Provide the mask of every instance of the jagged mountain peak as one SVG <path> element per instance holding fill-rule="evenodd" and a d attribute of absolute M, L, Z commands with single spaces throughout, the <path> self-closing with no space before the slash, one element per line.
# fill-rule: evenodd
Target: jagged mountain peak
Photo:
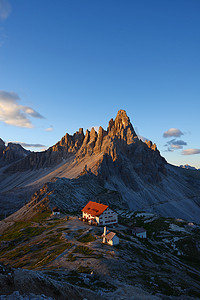
<path fill-rule="evenodd" d="M 111 119 L 109 122 L 108 129 L 108 135 L 112 137 L 112 138 L 116 138 L 120 139 L 124 141 L 128 144 L 132 144 L 137 136 L 132 125 L 128 116 L 125 110 L 119 110 L 115 119 L 116 120 Z"/>
<path fill-rule="evenodd" d="M 17 162 L 4 169 L 4 173 L 0 182 L 0 186 L 4 192 L 14 188 L 20 187 L 40 186 L 54 177 L 69 179 L 76 178 L 82 183 L 83 176 L 87 176 L 88 183 L 90 182 L 92 173 L 96 175 L 96 179 L 100 180 L 102 186 L 110 190 L 117 191 L 121 194 L 122 198 L 128 205 L 130 209 L 143 209 L 156 210 L 162 212 L 164 207 L 166 215 L 170 210 L 170 214 L 177 211 L 181 217 L 182 213 L 176 206 L 176 201 L 182 201 L 181 208 L 186 204 L 184 211 L 185 218 L 191 219 L 187 211 L 191 204 L 194 208 L 195 214 L 200 211 L 199 207 L 195 204 L 196 199 L 199 200 L 199 186 L 198 181 L 184 180 L 179 167 L 178 170 L 167 164 L 166 160 L 161 156 L 155 145 L 150 141 L 142 142 L 136 134 L 128 116 L 124 110 L 120 110 L 114 120 L 110 119 L 107 131 L 100 127 L 98 133 L 93 128 L 84 134 L 82 128 L 72 135 L 66 134 L 58 143 L 42 153 L 36 153 L 34 152 Z M 60 181 L 63 185 L 68 184 L 66 180 Z M 70 194 L 70 185 L 67 186 Z M 192 205 L 190 200 L 194 198 Z M 169 204 L 170 199 L 173 203 Z"/>
<path fill-rule="evenodd" d="M 131 123 L 129 117 L 128 118 L 127 114 L 125 110 L 119 110 L 115 119 L 115 128 L 121 128 L 119 129 L 123 128 L 125 129 L 131 125 Z"/>
<path fill-rule="evenodd" d="M 104 130 L 100 125 L 98 132 L 98 134 L 93 127 L 90 131 L 87 129 L 84 135 L 83 128 L 71 135 L 67 133 L 61 138 L 61 140 L 47 150 L 41 153 L 32 153 L 22 161 L 8 168 L 6 172 L 13 172 L 53 167 L 70 159 L 76 165 L 80 164 L 83 159 L 86 160 L 86 163 L 94 158 L 95 164 L 93 171 L 96 175 L 103 160 L 102 156 L 108 156 L 113 162 L 122 158 L 125 157 L 130 160 L 134 165 L 133 167 L 139 170 L 156 169 L 165 163 L 165 161 L 161 156 L 155 145 L 147 143 L 147 144 L 140 141 L 135 131 L 125 110 L 120 109 L 114 121 L 112 118 L 109 122 L 108 129 Z"/>

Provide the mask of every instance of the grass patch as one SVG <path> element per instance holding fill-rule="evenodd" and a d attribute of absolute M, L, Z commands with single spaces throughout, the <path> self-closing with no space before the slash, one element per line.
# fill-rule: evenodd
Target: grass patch
<path fill-rule="evenodd" d="M 169 224 L 164 217 L 161 217 L 153 221 L 148 223 L 144 223 L 143 222 L 142 227 L 146 229 L 148 233 L 148 236 L 151 237 L 159 235 L 161 231 L 168 231 L 169 229 Z M 136 220 L 136 226 L 140 225 L 139 224 L 138 225 Z"/>
<path fill-rule="evenodd" d="M 34 222 L 38 223 L 44 220 L 49 217 L 50 217 L 51 213 L 51 211 L 49 210 L 46 210 L 39 212 L 31 218 L 31 221 Z"/>
<path fill-rule="evenodd" d="M 20 223 L 21 224 L 17 224 L 7 232 L 0 237 L 0 241 L 15 241 L 15 244 L 22 241 L 22 240 L 25 241 L 32 237 L 42 234 L 46 229 L 46 227 L 38 227 L 28 226 L 27 228 L 28 223 L 24 224 L 24 222 Z M 26 227 L 24 227 L 25 225 Z"/>
<path fill-rule="evenodd" d="M 28 222 L 17 222 L 9 228 L 5 233 L 0 236 L 0 241 L 9 241 L 17 239 L 23 239 L 24 235 L 23 231 L 22 230 L 26 227 L 27 227 L 32 223 Z"/>
<path fill-rule="evenodd" d="M 87 234 L 82 237 L 78 239 L 79 242 L 86 243 L 95 241 L 97 239 L 90 233 Z"/>
<path fill-rule="evenodd" d="M 79 253 L 85 255 L 91 255 L 93 252 L 93 250 L 88 248 L 89 247 L 83 246 L 77 246 L 76 249 L 73 250 L 73 253 Z"/>
<path fill-rule="evenodd" d="M 90 274 L 92 271 L 93 270 L 88 267 L 83 266 L 79 266 L 77 270 L 79 273 L 83 273 Z"/>
<path fill-rule="evenodd" d="M 76 260 L 76 258 L 71 252 L 67 257 L 67 261 L 68 261 L 72 262 Z"/>
<path fill-rule="evenodd" d="M 28 253 L 30 252 L 31 248 L 28 246 L 22 246 L 24 247 L 20 247 L 18 250 L 18 248 L 6 253 L 4 256 L 6 258 L 10 260 L 18 259 L 23 257 L 24 256 Z"/>
<path fill-rule="evenodd" d="M 48 264 L 54 260 L 66 250 L 70 248 L 73 245 L 70 243 L 65 244 L 67 243 L 63 244 L 61 244 L 56 247 L 56 249 L 54 249 L 43 254 L 46 254 L 44 255 L 45 257 L 41 260 L 35 264 L 35 267 L 40 267 Z"/>

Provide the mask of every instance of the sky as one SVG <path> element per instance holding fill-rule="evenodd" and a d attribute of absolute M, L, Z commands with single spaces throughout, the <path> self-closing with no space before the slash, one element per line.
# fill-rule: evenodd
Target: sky
<path fill-rule="evenodd" d="M 138 0 L 100 0 L 50 0 L 0 0 L 0 137 L 6 142 L 18 142 L 28 149 L 38 151 L 48 148 L 61 139 L 67 133 L 72 134 L 81 127 L 84 129 L 101 126 L 106 129 L 111 118 L 115 118 L 119 109 L 125 109 L 138 135 L 152 140 L 169 163 L 176 165 L 187 164 L 200 168 L 200 14 L 200 0 Z"/>

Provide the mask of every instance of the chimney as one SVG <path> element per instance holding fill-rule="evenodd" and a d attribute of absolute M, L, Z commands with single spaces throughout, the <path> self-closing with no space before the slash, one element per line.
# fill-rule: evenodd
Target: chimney
<path fill-rule="evenodd" d="M 104 226 L 104 232 L 103 234 L 105 237 L 106 233 L 106 226 Z"/>

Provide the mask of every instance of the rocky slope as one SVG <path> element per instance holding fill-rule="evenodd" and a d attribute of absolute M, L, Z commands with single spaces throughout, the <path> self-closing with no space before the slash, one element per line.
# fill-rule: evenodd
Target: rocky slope
<path fill-rule="evenodd" d="M 10 164 L 18 161 L 26 157 L 26 156 L 30 154 L 30 151 L 24 149 L 21 145 L 13 143 L 8 143 L 7 147 L 2 139 L 0 139 L 0 167 L 3 167 Z"/>
<path fill-rule="evenodd" d="M 120 224 L 114 228 L 108 228 L 116 233 L 120 240 L 119 246 L 113 247 L 102 243 L 103 227 L 90 226 L 86 223 L 81 221 L 75 216 L 62 214 L 58 217 L 51 216 L 47 210 L 41 210 L 28 221 L 18 221 L 0 236 L 0 262 L 8 264 L 14 268 L 0 265 L 0 294 L 13 294 L 16 290 L 21 295 L 28 294 L 31 300 L 31 293 L 45 297 L 56 299 L 108 299 L 112 300 L 171 299 L 183 300 L 187 299 L 200 299 L 200 275 L 199 268 L 200 262 L 199 258 L 200 250 L 200 227 L 180 219 L 162 218 L 156 215 L 143 212 L 131 212 L 127 210 L 118 210 Z M 146 228 L 148 239 L 139 239 L 131 234 L 130 227 L 134 225 Z"/>
<path fill-rule="evenodd" d="M 116 191 L 112 191 L 105 188 L 102 180 L 89 171 L 85 174 L 76 179 L 58 178 L 54 178 L 40 189 L 33 194 L 30 201 L 21 208 L 0 222 L 1 226 L 0 231 L 0 235 L 8 227 L 14 222 L 24 221 L 28 221 L 32 219 L 35 215 L 44 210 L 51 211 L 56 205 L 63 212 L 77 212 L 81 215 L 81 209 L 90 201 L 94 201 L 110 205 L 119 209 L 126 208 L 128 209 L 128 205 L 122 198 L 120 194 Z"/>
<path fill-rule="evenodd" d="M 198 221 L 200 212 L 200 179 L 199 172 L 187 173 L 188 170 L 181 169 L 168 164 L 160 154 L 155 144 L 150 141 L 142 142 L 137 136 L 131 123 L 129 118 L 124 110 L 120 110 L 114 120 L 110 119 L 107 130 L 100 127 L 98 133 L 93 128 L 84 134 L 82 128 L 73 135 L 66 134 L 58 143 L 42 153 L 32 153 L 24 158 L 5 169 L 3 173 L 0 173 L 0 188 L 4 195 L 0 194 L 0 197 L 9 197 L 8 193 L 15 189 L 16 198 L 19 187 L 21 192 L 23 188 L 26 192 L 26 198 L 28 195 L 28 190 L 34 191 L 40 189 L 43 185 L 54 177 L 72 179 L 84 174 L 87 169 L 98 177 L 103 187 L 120 193 L 124 203 L 126 203 L 131 210 L 142 209 L 155 212 L 165 216 L 177 217 L 181 217 L 191 221 Z M 81 202 L 81 197 L 74 202 L 74 210 Z M 67 194 L 67 184 L 63 180 L 63 189 Z M 76 192 L 79 194 L 79 187 Z M 60 185 L 60 180 L 56 184 Z"/>

